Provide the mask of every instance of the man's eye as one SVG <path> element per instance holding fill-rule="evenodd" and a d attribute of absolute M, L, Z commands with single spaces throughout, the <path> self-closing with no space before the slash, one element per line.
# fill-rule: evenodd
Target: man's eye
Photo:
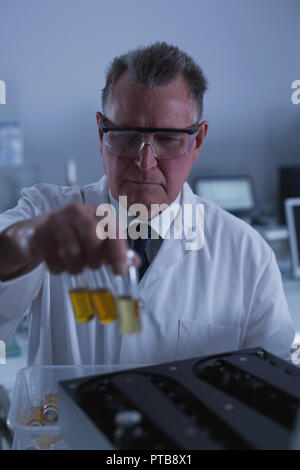
<path fill-rule="evenodd" d="M 165 145 L 180 145 L 181 141 L 180 137 L 175 135 L 167 135 L 161 134 L 156 136 L 156 141 L 158 144 Z"/>
<path fill-rule="evenodd" d="M 130 143 L 134 143 L 139 141 L 139 136 L 138 134 L 128 133 L 119 133 L 117 134 L 116 135 L 116 139 L 118 139 L 120 141 Z"/>
<path fill-rule="evenodd" d="M 166 135 L 160 134 L 162 135 L 157 135 L 156 138 L 158 141 L 163 142 L 175 142 L 179 140 L 178 137 L 171 135 Z"/>

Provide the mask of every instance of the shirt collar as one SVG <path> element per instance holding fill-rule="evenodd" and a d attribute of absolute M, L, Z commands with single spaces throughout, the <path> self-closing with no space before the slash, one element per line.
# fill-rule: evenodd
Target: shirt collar
<path fill-rule="evenodd" d="M 158 234 L 163 240 L 172 225 L 175 219 L 178 214 L 181 204 L 182 194 L 182 189 L 175 200 L 162 212 L 149 221 L 148 223 Z M 109 188 L 108 189 L 108 194 L 109 202 L 114 206 L 116 213 L 117 219 L 126 222 L 126 230 L 130 223 L 134 220 L 138 221 L 139 219 L 128 214 L 127 210 L 113 197 Z M 122 216 L 120 219 L 120 211 L 122 211 Z M 145 220 L 140 222 L 145 223 Z"/>

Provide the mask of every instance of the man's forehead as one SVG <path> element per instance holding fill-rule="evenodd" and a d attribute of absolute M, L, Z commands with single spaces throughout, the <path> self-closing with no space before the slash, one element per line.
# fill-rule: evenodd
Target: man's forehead
<path fill-rule="evenodd" d="M 140 120 L 145 116 L 148 120 L 159 121 L 166 120 L 165 126 L 168 126 L 167 122 L 176 120 L 189 121 L 186 125 L 194 122 L 195 110 L 195 101 L 191 99 L 189 87 L 183 77 L 179 76 L 166 85 L 161 86 L 150 89 L 141 84 L 136 82 L 130 73 L 127 70 L 118 80 L 113 89 L 109 105 L 109 117 L 113 120 L 117 120 L 118 124 L 125 125 L 135 124 L 133 120 L 137 120 L 136 125 L 141 125 Z M 131 120 L 126 123 L 126 119 Z M 165 125 L 161 122 L 160 126 Z M 150 125 L 149 123 L 144 125 Z"/>

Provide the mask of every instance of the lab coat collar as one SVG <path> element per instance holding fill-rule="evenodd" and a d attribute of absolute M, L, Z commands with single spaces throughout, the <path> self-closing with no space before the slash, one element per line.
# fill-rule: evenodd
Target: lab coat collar
<path fill-rule="evenodd" d="M 200 202 L 191 189 L 187 182 L 185 183 L 181 192 L 180 203 L 181 209 L 177 213 L 176 219 L 172 225 L 177 224 L 179 221 L 184 219 L 184 230 L 181 231 L 181 237 L 179 238 L 172 237 L 164 239 L 159 251 L 158 255 L 154 258 L 139 284 L 139 291 L 141 302 L 143 302 L 143 296 L 147 294 L 147 288 L 151 283 L 155 281 L 160 277 L 165 275 L 169 269 L 176 269 L 176 266 L 182 261 L 184 257 L 189 255 L 191 251 L 191 244 L 192 236 L 196 231 L 196 222 L 200 222 L 194 217 L 189 217 L 188 211 L 186 212 L 187 216 L 184 217 L 184 207 L 188 207 L 192 208 L 192 212 L 195 212 L 196 204 Z M 200 224 L 204 224 L 204 213 L 203 211 Z M 204 236 L 204 228 L 203 230 L 203 238 Z"/>
<path fill-rule="evenodd" d="M 142 299 L 144 289 L 146 289 L 152 282 L 156 281 L 159 277 L 164 275 L 169 268 L 174 268 L 176 264 L 180 262 L 184 257 L 190 253 L 189 243 L 191 239 L 190 235 L 194 230 L 196 226 L 196 222 L 194 217 L 186 217 L 184 221 L 184 229 L 181 238 L 165 238 L 166 233 L 160 232 L 164 241 L 161 245 L 159 252 L 159 256 L 156 256 L 141 280 L 139 284 L 139 292 Z M 196 203 L 200 203 L 198 199 L 192 191 L 188 183 L 184 183 L 183 187 L 176 200 L 170 205 L 168 209 L 171 210 L 171 206 L 177 202 L 181 207 L 181 212 L 178 208 L 176 215 L 176 218 L 171 224 L 169 228 L 176 223 L 183 214 L 184 205 L 188 205 L 191 207 L 195 207 Z M 101 191 L 107 201 L 114 205 L 116 211 L 116 215 L 119 216 L 119 203 L 111 196 L 106 176 L 104 176 L 99 182 Z M 128 224 L 133 219 L 128 216 Z M 157 218 L 161 217 L 164 212 L 157 217 Z"/>
<path fill-rule="evenodd" d="M 176 218 L 180 209 L 180 205 L 182 190 L 181 190 L 176 199 L 161 213 L 157 215 L 152 219 L 147 222 L 159 236 L 163 239 L 167 236 L 168 231 Z M 130 216 L 125 207 L 121 204 L 113 197 L 109 188 L 108 189 L 108 198 L 110 203 L 114 206 L 116 213 L 117 218 L 119 221 L 123 229 L 127 229 L 129 225 L 133 224 L 133 221 L 137 222 L 139 221 L 138 217 Z M 141 220 L 142 223 L 145 222 Z"/>

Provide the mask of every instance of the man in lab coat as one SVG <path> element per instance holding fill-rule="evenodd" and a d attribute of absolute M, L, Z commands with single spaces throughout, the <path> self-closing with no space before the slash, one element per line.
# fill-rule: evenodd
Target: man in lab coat
<path fill-rule="evenodd" d="M 114 363 L 133 364 L 162 362 L 251 347 L 260 346 L 288 360 L 294 331 L 283 291 L 281 277 L 272 250 L 250 226 L 210 202 L 197 197 L 186 182 L 193 165 L 197 160 L 208 129 L 208 122 L 202 119 L 202 100 L 206 87 L 206 81 L 201 70 L 189 56 L 167 43 L 157 43 L 151 46 L 135 50 L 114 60 L 107 74 L 107 81 L 102 96 L 103 112 L 96 115 L 99 132 L 100 148 L 105 174 L 98 182 L 85 186 L 60 187 L 42 183 L 23 191 L 17 207 L 0 215 L 0 338 L 8 342 L 24 314 L 29 311 L 30 326 L 28 360 L 30 364 L 63 364 Z M 96 319 L 82 325 L 75 321 L 63 273 L 78 273 L 85 267 L 97 268 L 103 263 L 111 264 L 115 273 L 125 273 L 127 242 L 122 238 L 100 240 L 96 234 L 97 222 L 96 208 L 102 203 L 111 203 L 120 218 L 119 196 L 126 196 L 128 207 L 143 203 L 149 222 L 160 236 L 154 240 L 148 240 L 145 249 L 149 265 L 138 286 L 141 309 L 142 331 L 138 334 L 120 336 L 117 322 L 102 326 Z M 168 216 L 188 206 L 194 209 L 202 205 L 204 209 L 204 239 L 197 249 L 191 249 L 186 234 L 199 232 L 199 220 L 187 217 L 182 238 L 165 236 L 175 223 Z M 165 210 L 151 212 L 152 205 L 166 204 Z M 107 282 L 113 283 L 111 275 Z"/>

